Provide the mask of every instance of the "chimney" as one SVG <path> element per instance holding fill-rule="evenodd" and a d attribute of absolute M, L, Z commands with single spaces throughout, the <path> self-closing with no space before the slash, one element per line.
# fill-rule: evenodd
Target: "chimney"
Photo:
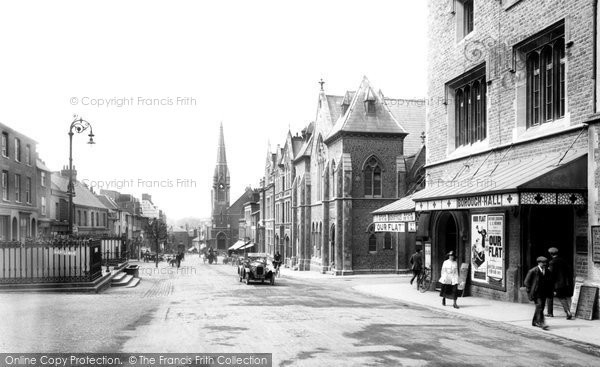
<path fill-rule="evenodd" d="M 69 171 L 68 166 L 63 166 L 62 170 L 60 171 L 60 175 L 67 178 L 69 177 Z M 77 171 L 75 166 L 73 166 L 73 181 L 77 181 Z"/>

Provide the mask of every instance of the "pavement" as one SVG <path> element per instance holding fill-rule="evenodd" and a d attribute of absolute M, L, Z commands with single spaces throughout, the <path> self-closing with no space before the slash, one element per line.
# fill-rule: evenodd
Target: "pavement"
<path fill-rule="evenodd" d="M 438 292 L 431 291 L 422 293 L 416 289 L 416 285 L 409 285 L 410 275 L 361 275 L 340 277 L 329 274 L 322 274 L 312 271 L 294 271 L 283 267 L 281 271 L 282 276 L 307 279 L 339 279 L 355 277 L 372 277 L 381 279 L 380 285 L 377 281 L 367 285 L 359 285 L 352 288 L 357 291 L 379 297 L 387 298 L 394 301 L 417 305 L 458 317 L 477 319 L 484 323 L 500 323 L 510 327 L 526 328 L 530 331 L 536 332 L 590 345 L 593 348 L 600 348 L 600 320 L 587 320 L 575 318 L 568 321 L 558 299 L 554 303 L 554 318 L 546 317 L 547 330 L 531 326 L 534 309 L 534 303 L 525 304 L 500 301 L 471 296 L 457 299 L 458 309 L 452 308 L 452 301 L 447 302 L 447 306 L 443 306 Z"/>

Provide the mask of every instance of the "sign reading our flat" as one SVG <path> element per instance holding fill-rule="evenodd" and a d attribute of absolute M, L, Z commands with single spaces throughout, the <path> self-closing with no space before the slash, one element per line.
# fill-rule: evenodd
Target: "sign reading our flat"
<path fill-rule="evenodd" d="M 405 232 L 405 223 L 403 222 L 391 222 L 389 223 L 374 223 L 375 225 L 375 232 Z"/>
<path fill-rule="evenodd" d="M 416 203 L 415 211 L 449 210 L 456 209 L 483 208 L 493 207 L 512 206 L 519 205 L 519 198 L 518 193 L 509 193 L 507 194 L 499 194 L 477 195 L 467 196 L 454 198 L 435 200 L 421 201 Z"/>

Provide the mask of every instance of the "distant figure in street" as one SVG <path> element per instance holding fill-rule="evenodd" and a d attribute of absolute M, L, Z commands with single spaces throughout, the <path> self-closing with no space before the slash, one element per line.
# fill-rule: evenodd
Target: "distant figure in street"
<path fill-rule="evenodd" d="M 144 262 L 149 262 L 150 256 L 149 250 L 146 250 L 145 254 L 144 255 Z"/>
<path fill-rule="evenodd" d="M 566 314 L 567 321 L 573 318 L 570 309 L 570 303 L 573 292 L 573 276 L 570 267 L 564 259 L 558 255 L 559 250 L 552 246 L 548 251 L 552 258 L 549 262 L 548 269 L 550 271 L 552 278 L 554 290 L 554 294 L 551 294 L 547 299 L 547 312 L 546 316 L 553 317 L 553 296 L 556 296 L 559 300 Z"/>
<path fill-rule="evenodd" d="M 552 277 L 549 270 L 547 268 L 548 261 L 546 257 L 541 256 L 537 258 L 537 265 L 528 271 L 524 284 L 528 294 L 529 300 L 535 302 L 535 310 L 532 322 L 532 326 L 539 327 L 545 330 L 549 329 L 545 322 L 543 313 L 547 297 L 548 299 L 553 293 L 553 284 Z"/>
<path fill-rule="evenodd" d="M 442 305 L 446 306 L 446 298 L 453 298 L 453 307 L 458 309 L 457 301 L 458 291 L 457 289 L 459 277 L 459 271 L 457 263 L 455 257 L 454 251 L 450 251 L 447 255 L 447 260 L 444 261 L 441 270 L 441 276 L 439 281 L 442 285 L 440 295 L 443 299 L 442 300 Z"/>
<path fill-rule="evenodd" d="M 410 280 L 410 284 L 412 285 L 415 278 L 417 278 L 417 283 L 420 279 L 420 277 L 422 270 L 422 265 L 423 265 L 421 249 L 417 247 L 416 251 L 411 257 L 409 261 L 413 275 L 412 279 Z"/>
<path fill-rule="evenodd" d="M 176 259 L 177 268 L 179 268 L 183 257 L 183 255 L 181 251 L 177 254 Z"/>
<path fill-rule="evenodd" d="M 280 267 L 281 263 L 281 256 L 279 252 L 277 252 L 274 257 L 273 264 L 273 265 L 277 270 Z"/>

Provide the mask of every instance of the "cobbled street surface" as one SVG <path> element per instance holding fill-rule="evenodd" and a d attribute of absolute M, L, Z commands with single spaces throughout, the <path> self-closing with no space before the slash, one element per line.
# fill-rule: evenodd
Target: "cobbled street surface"
<path fill-rule="evenodd" d="M 407 282 L 406 278 L 395 276 L 373 276 L 321 279 L 284 276 L 277 279 L 275 286 L 260 283 L 247 285 L 238 281 L 236 267 L 222 264 L 214 265 L 203 264 L 196 256 L 187 257 L 178 271 L 162 262 L 157 270 L 153 264 L 142 263 L 141 282 L 137 288 L 111 288 L 99 294 L 49 293 L 44 294 L 16 293 L 0 293 L 0 352 L 115 352 L 138 353 L 173 352 L 200 353 L 273 353 L 273 366 L 460 366 L 599 366 L 600 358 L 591 348 L 569 341 L 502 324 L 473 320 L 443 312 L 364 294 L 354 290 L 354 286 L 392 282 Z"/>

